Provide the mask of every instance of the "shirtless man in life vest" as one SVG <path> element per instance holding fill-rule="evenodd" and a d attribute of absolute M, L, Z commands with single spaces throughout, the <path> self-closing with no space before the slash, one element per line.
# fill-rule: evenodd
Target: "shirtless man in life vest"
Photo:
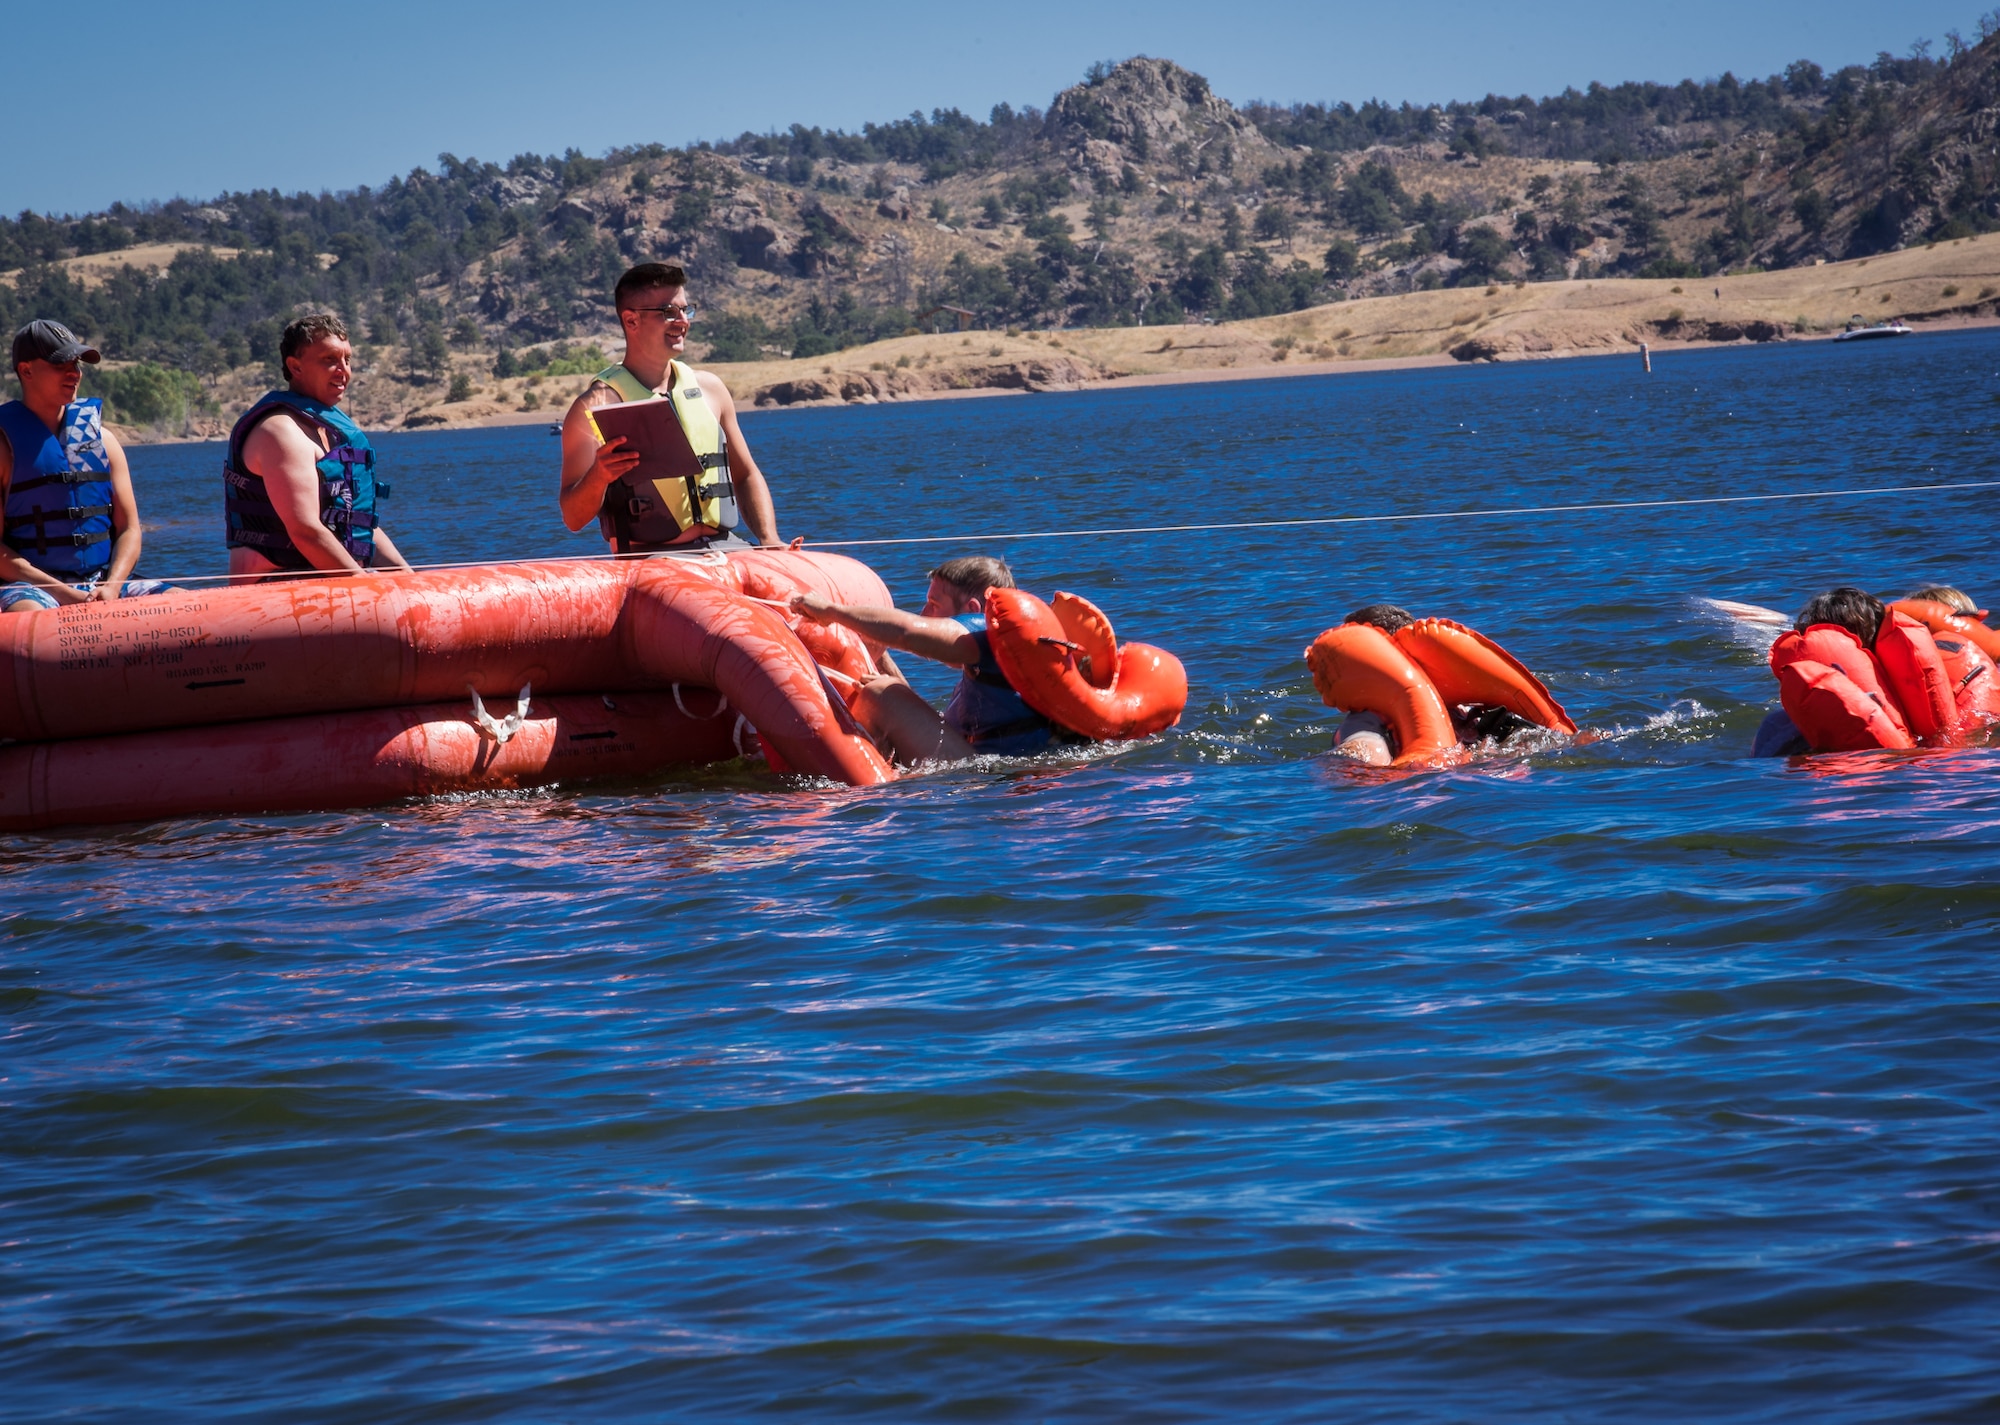
<path fill-rule="evenodd" d="M 686 272 L 672 264 L 644 263 L 626 272 L 615 287 L 615 302 L 626 341 L 621 363 L 605 369 L 571 405 L 562 425 L 561 510 L 566 526 L 579 532 L 595 517 L 614 554 L 748 547 L 743 531 L 765 548 L 781 545 L 769 488 L 742 434 L 731 395 L 718 376 L 693 370 L 682 360 L 696 310 L 688 298 Z M 668 400 L 703 468 L 703 480 L 695 492 L 661 491 L 630 476 L 642 458 L 620 437 L 602 443 L 590 417 L 591 410 L 628 401 Z"/>
<path fill-rule="evenodd" d="M 267 393 L 240 418 L 230 437 L 224 472 L 224 500 L 231 583 L 250 583 L 273 575 L 311 572 L 359 574 L 383 567 L 406 570 L 410 567 L 376 517 L 376 499 L 388 489 L 376 479 L 375 454 L 360 427 L 339 406 L 352 380 L 352 349 L 343 323 L 332 313 L 311 313 L 288 323 L 280 338 L 280 359 L 289 386 Z"/>

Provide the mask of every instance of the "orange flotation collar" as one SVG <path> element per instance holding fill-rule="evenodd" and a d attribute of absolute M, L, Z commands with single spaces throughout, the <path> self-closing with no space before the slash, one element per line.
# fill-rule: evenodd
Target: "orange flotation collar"
<path fill-rule="evenodd" d="M 1578 728 L 1542 682 L 1515 658 L 1485 636 L 1448 618 L 1426 618 L 1400 628 L 1392 637 L 1429 678 L 1445 705 L 1488 704 L 1501 706 L 1538 725 L 1574 735 Z"/>
<path fill-rule="evenodd" d="M 1992 660 L 2000 663 L 2000 630 L 1993 629 L 1978 619 L 1962 615 L 1948 605 L 1932 600 L 1898 600 L 1889 605 L 1890 609 L 1903 613 L 1923 623 L 1936 634 L 1947 629 L 1964 636 L 1974 643 Z"/>
<path fill-rule="evenodd" d="M 1000 669 L 1028 706 L 1065 729 L 1095 740 L 1124 740 L 1148 736 L 1177 723 L 1188 699 L 1186 673 L 1178 659 L 1166 651 L 1140 643 L 1117 644 L 1110 620 L 1086 599 L 1059 590 L 1050 605 L 1021 589 L 988 589 L 984 601 L 988 637 Z"/>
<path fill-rule="evenodd" d="M 1928 628 L 1951 683 L 1961 727 L 2000 720 L 2000 631 L 1988 627 L 1980 620 L 1962 615 L 1946 604 L 1928 600 L 1903 600 L 1890 604 L 1891 609 L 1914 618 Z"/>
<path fill-rule="evenodd" d="M 1949 745 L 1958 738 L 1959 714 L 1952 681 L 1928 627 L 1893 607 L 1886 614 L 1872 651 L 1845 627 L 1824 623 L 1782 635 L 1772 646 L 1770 659 L 1785 710 L 1815 751 L 1853 751 Z"/>
<path fill-rule="evenodd" d="M 1578 728 L 1541 682 L 1517 660 L 1481 634 L 1449 619 L 1429 618 L 1409 624 L 1390 635 L 1370 624 L 1342 624 L 1321 634 L 1305 653 L 1317 690 L 1328 705 L 1348 712 L 1369 711 L 1383 717 L 1396 732 L 1399 752 L 1394 765 L 1441 761 L 1459 745 L 1448 708 L 1473 703 L 1502 706 L 1535 724 L 1574 735 Z"/>
<path fill-rule="evenodd" d="M 1368 711 L 1383 717 L 1397 734 L 1398 754 L 1393 765 L 1446 761 L 1458 746 L 1448 710 L 1431 680 L 1389 635 L 1370 624 L 1343 624 L 1323 632 L 1304 653 L 1315 684 L 1325 704 L 1347 712 Z"/>

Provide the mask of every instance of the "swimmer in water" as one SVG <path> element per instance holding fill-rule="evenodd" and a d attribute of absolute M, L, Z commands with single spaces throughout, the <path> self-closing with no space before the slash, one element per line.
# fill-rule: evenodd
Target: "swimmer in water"
<path fill-rule="evenodd" d="M 1389 766 L 1398 754 L 1394 731 L 1379 713 L 1361 711 L 1348 714 L 1334 736 L 1334 752 L 1373 766 Z M 1504 707 L 1487 704 L 1468 704 L 1449 708 L 1453 728 L 1462 746 L 1488 740 L 1501 744 L 1514 734 L 1535 724 Z M 1367 624 L 1390 634 L 1416 621 L 1415 616 L 1399 606 L 1384 603 L 1367 605 L 1347 615 L 1342 624 Z"/>
<path fill-rule="evenodd" d="M 1880 599 L 1854 586 L 1841 586 L 1810 599 L 1794 620 L 1794 628 L 1801 634 L 1814 625 L 1829 624 L 1847 629 L 1867 648 L 1872 648 L 1888 609 Z M 1804 756 L 1814 749 L 1782 706 L 1770 710 L 1753 739 L 1752 755 L 1758 757 Z"/>
<path fill-rule="evenodd" d="M 813 592 L 795 595 L 792 611 L 817 623 L 845 626 L 874 642 L 957 667 L 962 674 L 942 717 L 898 675 L 891 673 L 865 683 L 852 709 L 862 726 L 903 766 L 958 761 L 981 755 L 1024 756 L 1043 750 L 1062 736 L 1050 720 L 1031 709 L 1007 680 L 992 651 L 985 615 L 985 597 L 989 590 L 1015 588 L 1014 577 L 1005 560 L 987 555 L 949 559 L 931 571 L 926 605 L 920 615 L 889 607 L 839 604 Z"/>
<path fill-rule="evenodd" d="M 1970 596 L 1953 586 L 1933 585 L 1913 592 L 1905 596 L 1904 602 L 1928 601 L 1943 604 L 1957 614 L 1983 622 L 1988 617 L 1989 611 L 1978 607 Z"/>

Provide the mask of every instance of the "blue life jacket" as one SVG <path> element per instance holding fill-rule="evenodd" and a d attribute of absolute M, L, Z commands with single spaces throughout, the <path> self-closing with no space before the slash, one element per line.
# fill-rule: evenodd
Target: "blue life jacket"
<path fill-rule="evenodd" d="M 268 392 L 239 419 L 231 433 L 224 469 L 227 546 L 252 549 L 281 568 L 303 570 L 314 567 L 293 542 L 271 500 L 263 478 L 249 471 L 243 460 L 243 445 L 256 425 L 280 407 L 302 414 L 328 432 L 332 448 L 317 461 L 321 520 L 359 565 L 373 565 L 377 499 L 390 493 L 388 485 L 375 477 L 375 453 L 362 429 L 341 410 L 286 390 Z"/>
<path fill-rule="evenodd" d="M 52 433 L 21 400 L 0 405 L 0 429 L 11 447 L 13 464 L 4 513 L 4 542 L 10 550 L 45 572 L 73 579 L 98 573 L 109 565 L 113 539 L 113 490 L 102 428 L 102 402 L 94 398 L 74 402 L 63 409 L 60 433 Z"/>
<path fill-rule="evenodd" d="M 984 614 L 967 613 L 953 616 L 977 641 L 980 654 L 978 662 L 964 671 L 944 711 L 943 719 L 979 751 L 1016 756 L 1046 748 L 1053 736 L 1053 725 L 1028 705 L 1007 680 L 993 653 Z"/>
<path fill-rule="evenodd" d="M 1756 732 L 1751 753 L 1752 757 L 1786 757 L 1810 754 L 1813 748 L 1784 709 L 1780 707 L 1771 710 Z"/>

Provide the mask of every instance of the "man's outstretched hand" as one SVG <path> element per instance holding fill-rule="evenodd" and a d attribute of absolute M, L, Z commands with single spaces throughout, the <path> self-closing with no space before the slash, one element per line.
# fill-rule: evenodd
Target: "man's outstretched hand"
<path fill-rule="evenodd" d="M 790 605 L 792 611 L 818 624 L 827 624 L 833 621 L 834 604 L 817 592 L 807 591 L 793 595 Z"/>

